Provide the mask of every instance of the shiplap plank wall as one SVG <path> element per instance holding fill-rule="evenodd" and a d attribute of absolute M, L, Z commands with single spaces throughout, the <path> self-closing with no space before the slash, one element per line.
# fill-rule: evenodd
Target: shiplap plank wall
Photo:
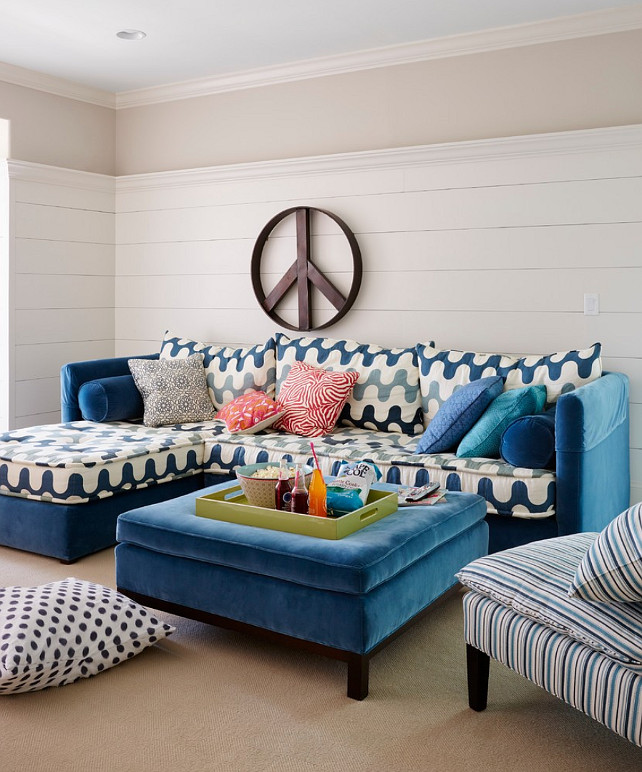
<path fill-rule="evenodd" d="M 10 375 L 13 365 L 10 355 L 9 339 L 11 331 L 12 299 L 12 291 L 11 266 L 9 254 L 11 212 L 8 167 L 5 160 L 0 165 L 0 430 L 9 426 L 10 404 Z M 2 129 L 2 121 L 0 121 L 0 132 Z"/>
<path fill-rule="evenodd" d="M 434 338 L 440 347 L 516 353 L 544 353 L 602 342 L 605 367 L 626 372 L 631 378 L 631 454 L 634 499 L 642 499 L 642 317 L 638 297 L 642 274 L 642 128 L 634 127 L 370 153 L 118 178 L 116 185 L 115 351 L 124 355 L 156 350 L 166 328 L 182 335 L 218 342 L 252 342 L 268 338 L 277 328 L 257 307 L 248 277 L 252 248 L 259 231 L 274 214 L 290 206 L 307 205 L 328 209 L 343 218 L 355 233 L 363 252 L 364 280 L 353 311 L 322 334 L 400 346 Z M 322 267 L 343 287 L 347 281 L 345 248 L 332 222 L 316 218 L 314 247 Z M 284 223 L 273 242 L 264 283 L 270 287 L 294 258 L 293 224 Z M 600 315 L 583 316 L 583 294 L 600 293 Z M 293 298 L 282 315 L 293 319 Z"/>
<path fill-rule="evenodd" d="M 60 420 L 60 367 L 67 362 L 114 355 L 114 180 L 110 177 L 15 163 L 10 166 L 10 194 L 13 215 L 11 257 L 13 276 L 13 329 L 10 337 L 13 359 L 11 387 L 12 391 L 10 425 L 17 428 Z"/>

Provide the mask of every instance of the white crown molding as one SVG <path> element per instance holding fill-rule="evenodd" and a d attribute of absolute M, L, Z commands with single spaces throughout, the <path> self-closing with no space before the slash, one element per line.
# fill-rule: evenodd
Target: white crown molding
<path fill-rule="evenodd" d="M 342 173 L 433 164 L 477 162 L 549 154 L 623 150 L 634 147 L 642 149 L 642 124 L 628 126 L 560 132 L 396 148 L 277 160 L 232 164 L 183 170 L 116 176 L 116 191 L 137 191 L 166 187 L 202 185 L 220 182 L 342 172 Z"/>
<path fill-rule="evenodd" d="M 429 60 L 625 31 L 642 28 L 642 3 L 617 8 L 498 28 L 333 56 L 318 58 L 170 84 L 114 93 L 6 63 L 0 62 L 0 80 L 5 82 L 104 107 L 120 109 L 191 98 L 312 78 Z"/>
<path fill-rule="evenodd" d="M 0 81 L 45 92 L 59 96 L 114 109 L 116 105 L 116 98 L 115 94 L 60 78 L 6 63 L 0 61 Z"/>
<path fill-rule="evenodd" d="M 114 189 L 115 178 L 109 175 L 70 169 L 23 161 L 8 159 L 6 163 L 7 173 L 10 179 L 79 189 L 112 193 Z"/>
<path fill-rule="evenodd" d="M 316 77 L 340 74 L 381 67 L 463 55 L 625 31 L 642 27 L 642 4 L 493 29 L 338 55 L 307 60 L 170 84 L 121 92 L 115 95 L 116 108 L 120 109 L 204 96 L 231 91 L 265 86 Z"/>

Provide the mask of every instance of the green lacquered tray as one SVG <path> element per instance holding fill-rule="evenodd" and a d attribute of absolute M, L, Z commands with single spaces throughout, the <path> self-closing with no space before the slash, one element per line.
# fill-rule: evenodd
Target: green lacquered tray
<path fill-rule="evenodd" d="M 336 518 L 324 517 L 282 511 L 249 505 L 239 485 L 196 498 L 196 515 L 223 521 L 333 540 L 340 539 L 396 511 L 399 506 L 396 492 L 371 490 L 366 505 L 359 509 Z"/>

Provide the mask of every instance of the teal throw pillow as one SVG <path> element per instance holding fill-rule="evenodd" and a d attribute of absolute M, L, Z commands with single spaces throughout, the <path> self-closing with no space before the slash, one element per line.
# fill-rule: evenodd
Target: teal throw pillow
<path fill-rule="evenodd" d="M 457 449 L 456 456 L 461 457 L 472 457 L 499 458 L 501 437 L 504 431 L 512 421 L 523 416 L 536 414 L 542 411 L 546 403 L 546 386 L 540 385 L 509 390 L 502 393 L 493 401 L 475 425 L 463 438 Z"/>
<path fill-rule="evenodd" d="M 421 438 L 417 447 L 416 453 L 438 453 L 448 451 L 455 446 L 474 425 L 490 404 L 502 393 L 504 379 L 500 376 L 492 376 L 472 381 L 456 389 L 440 407 Z"/>

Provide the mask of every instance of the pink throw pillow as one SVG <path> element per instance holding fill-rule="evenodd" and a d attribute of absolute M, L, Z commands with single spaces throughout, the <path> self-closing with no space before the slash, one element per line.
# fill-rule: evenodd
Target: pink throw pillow
<path fill-rule="evenodd" d="M 271 417 L 275 419 L 278 412 L 277 403 L 261 391 L 251 391 L 234 399 L 218 411 L 217 417 L 225 421 L 227 428 L 230 432 L 239 432 L 253 427 Z"/>
<path fill-rule="evenodd" d="M 311 437 L 323 435 L 333 430 L 340 413 L 349 396 L 355 383 L 359 377 L 359 373 L 354 371 L 342 372 L 321 369 L 303 362 L 294 362 L 278 393 L 277 402 L 279 409 L 283 414 L 274 427 L 295 434 Z"/>

